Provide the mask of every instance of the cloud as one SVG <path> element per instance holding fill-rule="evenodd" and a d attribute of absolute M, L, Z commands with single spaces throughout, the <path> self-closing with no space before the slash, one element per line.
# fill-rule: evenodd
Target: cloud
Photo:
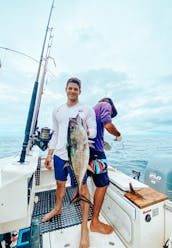
<path fill-rule="evenodd" d="M 114 101 L 119 113 L 114 121 L 124 132 L 172 132 L 171 128 L 172 96 L 171 98 L 172 86 L 171 62 L 172 58 L 171 48 L 172 36 L 170 29 L 172 21 L 171 12 L 171 1 L 162 2 L 152 1 L 115 1 L 111 0 L 107 1 L 85 1 L 76 0 L 72 1 L 61 1 L 53 11 L 52 25 L 54 29 L 54 37 L 50 55 L 55 59 L 56 67 L 49 61 L 50 70 L 46 87 L 43 95 L 40 113 L 42 123 L 51 122 L 51 112 L 54 106 L 58 105 L 66 100 L 65 89 L 66 80 L 73 75 L 82 79 L 82 91 L 80 99 L 92 107 L 101 97 L 110 96 Z M 9 126 L 13 123 L 15 128 L 24 124 L 37 71 L 38 65 L 18 55 L 9 53 L 3 53 L 0 58 L 2 62 L 0 81 L 1 87 L 0 91 L 1 115 L 1 128 Z M 30 1 L 16 6 L 16 1 L 12 1 L 10 10 L 6 1 L 2 3 L 1 23 L 5 23 L 1 30 L 2 44 L 10 48 L 23 51 L 34 57 L 39 59 L 46 25 L 49 6 L 48 2 L 41 5 L 41 12 L 38 12 L 40 1 L 34 3 Z"/>
<path fill-rule="evenodd" d="M 74 36 L 75 38 L 76 36 L 77 42 L 78 42 L 83 44 L 93 42 L 93 43 L 98 41 L 96 40 L 98 39 L 102 40 L 103 38 L 103 36 L 92 26 L 88 27 L 90 26 L 84 26 L 86 27 L 82 27 L 76 30 L 75 29 Z"/>
<path fill-rule="evenodd" d="M 78 73 L 77 75 L 73 75 L 68 73 L 62 73 L 56 78 L 53 77 L 49 79 L 43 95 L 42 100 L 39 118 L 39 126 L 51 126 L 51 113 L 54 107 L 66 101 L 65 87 L 67 79 L 72 76 L 77 76 L 82 80 L 82 92 L 80 97 L 81 101 L 93 106 L 95 105 L 98 100 L 105 96 L 110 97 L 113 99 L 118 110 L 118 115 L 114 120 L 114 122 L 123 133 L 144 133 L 155 132 L 168 133 L 172 132 L 171 124 L 172 120 L 170 113 L 172 112 L 170 84 L 170 76 L 164 76 L 158 79 L 160 83 L 156 87 L 156 82 L 153 80 L 144 84 L 140 84 L 132 79 L 130 77 L 127 73 L 112 70 L 112 69 L 103 68 L 98 70 L 97 69 Z M 5 112 L 1 109 L 1 127 L 5 126 L 9 126 L 9 123 L 13 123 L 13 128 L 21 128 L 25 126 L 26 117 L 29 105 L 29 100 L 31 95 L 32 87 L 29 87 L 27 82 L 27 88 L 22 86 L 15 88 L 14 84 L 11 86 L 2 84 L 0 95 L 4 97 L 5 102 L 4 105 L 6 110 Z M 166 98 L 161 92 L 167 87 Z M 6 117 L 6 111 L 11 114 Z M 164 87 L 164 82 L 166 82 L 166 87 Z"/>

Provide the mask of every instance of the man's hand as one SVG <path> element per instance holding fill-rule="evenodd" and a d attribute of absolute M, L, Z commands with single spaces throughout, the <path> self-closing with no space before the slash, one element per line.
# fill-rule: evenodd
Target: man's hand
<path fill-rule="evenodd" d="M 45 167 L 49 170 L 53 169 L 52 168 L 52 155 L 47 155 L 46 159 L 45 160 Z"/>
<path fill-rule="evenodd" d="M 115 142 L 116 141 L 120 141 L 118 142 L 122 141 L 122 136 L 120 135 L 121 136 L 116 136 Z"/>
<path fill-rule="evenodd" d="M 87 135 L 89 138 L 90 133 L 88 129 L 87 131 Z"/>

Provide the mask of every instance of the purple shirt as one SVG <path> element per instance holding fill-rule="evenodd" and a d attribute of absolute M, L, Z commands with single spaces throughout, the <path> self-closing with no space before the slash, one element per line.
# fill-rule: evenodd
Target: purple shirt
<path fill-rule="evenodd" d="M 112 109 L 110 104 L 106 102 L 99 102 L 94 106 L 94 110 L 96 115 L 97 131 L 97 135 L 96 138 L 93 139 L 95 143 L 94 145 L 95 147 L 94 149 L 97 151 L 104 151 L 104 125 L 105 125 L 112 122 L 111 113 Z"/>

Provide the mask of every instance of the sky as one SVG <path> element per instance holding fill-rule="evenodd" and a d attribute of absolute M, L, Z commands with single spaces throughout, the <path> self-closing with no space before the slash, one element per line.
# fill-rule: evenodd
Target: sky
<path fill-rule="evenodd" d="M 82 80 L 82 92 L 80 96 L 81 101 L 91 106 L 95 105 L 98 100 L 105 96 L 112 98 L 118 111 L 118 116 L 112 121 L 124 135 L 136 134 L 141 135 L 147 134 L 168 135 L 172 134 L 172 45 L 172 0 L 166 0 L 71 0 L 55 0 L 55 7 L 52 14 L 50 25 L 53 29 L 53 39 L 50 54 L 46 83 L 44 88 L 38 122 L 39 127 L 51 126 L 51 113 L 53 108 L 66 101 L 65 84 L 69 77 L 76 76 Z M 52 0 L 32 0 L 28 1 L 20 0 L 0 0 L 0 59 L 1 63 L 0 74 L 0 135 L 7 133 L 22 134 L 25 128 L 30 99 L 38 68 L 38 63 L 34 59 L 39 61 Z M 30 55 L 33 59 L 27 57 L 2 48 L 7 48 Z"/>

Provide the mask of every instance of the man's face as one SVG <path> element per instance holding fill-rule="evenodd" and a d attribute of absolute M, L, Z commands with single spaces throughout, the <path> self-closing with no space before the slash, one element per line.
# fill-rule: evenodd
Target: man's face
<path fill-rule="evenodd" d="M 68 100 L 73 101 L 77 101 L 78 99 L 78 95 L 79 97 L 80 91 L 79 86 L 75 83 L 69 82 L 67 88 L 66 87 L 66 92 Z"/>

